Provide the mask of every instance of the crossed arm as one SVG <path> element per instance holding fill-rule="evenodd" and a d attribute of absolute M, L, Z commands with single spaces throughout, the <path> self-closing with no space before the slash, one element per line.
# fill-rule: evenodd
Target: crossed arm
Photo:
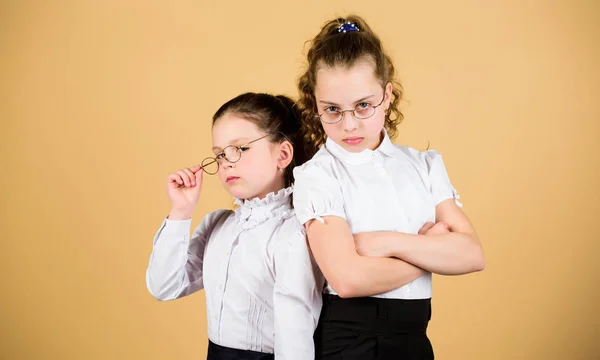
<path fill-rule="evenodd" d="M 373 232 L 356 234 L 355 238 L 357 250 L 362 255 L 398 258 L 430 272 L 442 275 L 460 275 L 483 270 L 485 266 L 483 251 L 476 232 L 468 218 L 451 198 L 440 203 L 436 208 L 436 224 L 426 225 L 418 235 L 395 232 Z"/>
<path fill-rule="evenodd" d="M 476 233 L 468 218 L 451 198 L 439 204 L 436 208 L 437 224 L 426 224 L 418 235 L 395 232 L 378 232 L 360 233 L 353 236 L 347 223 L 343 218 L 335 216 L 323 216 L 324 223 L 312 219 L 305 225 L 312 252 L 330 286 L 342 297 L 356 297 L 377 295 L 401 287 L 421 276 L 427 271 L 444 275 L 458 275 L 483 270 L 485 263 L 481 246 Z"/>

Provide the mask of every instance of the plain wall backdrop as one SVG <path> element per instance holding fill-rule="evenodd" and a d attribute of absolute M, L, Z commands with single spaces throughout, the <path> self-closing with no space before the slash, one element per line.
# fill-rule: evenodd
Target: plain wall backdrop
<path fill-rule="evenodd" d="M 433 317 L 429 332 L 439 360 L 544 359 L 600 359 L 599 231 L 599 198 L 600 3 L 593 1 L 476 0 L 442 1 L 224 1 L 92 0 L 36 1 L 21 0 L 0 2 L 0 101 L 2 172 L 0 259 L 0 359 L 201 359 L 206 357 L 206 324 L 203 292 L 167 304 L 154 300 L 146 290 L 144 277 L 154 234 L 169 209 L 165 186 L 168 172 L 195 164 L 211 153 L 210 117 L 223 102 L 245 91 L 266 91 L 297 96 L 295 83 L 304 66 L 305 45 L 331 17 L 354 12 L 366 18 L 391 54 L 405 90 L 404 119 L 396 142 L 422 149 L 428 145 L 443 153 L 449 174 L 484 245 L 488 268 L 484 272 L 460 277 L 434 277 Z M 194 213 L 193 227 L 209 212 L 233 203 L 216 178 L 206 178 L 200 205 Z"/>

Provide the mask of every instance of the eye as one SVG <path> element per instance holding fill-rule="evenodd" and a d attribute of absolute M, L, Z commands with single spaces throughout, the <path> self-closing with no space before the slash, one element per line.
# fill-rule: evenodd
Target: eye
<path fill-rule="evenodd" d="M 226 155 L 222 152 L 216 155 L 216 159 L 220 159 L 219 160 L 224 158 L 225 156 Z"/>
<path fill-rule="evenodd" d="M 242 152 L 244 152 L 250 149 L 250 147 L 246 145 L 238 147 L 238 151 L 241 153 Z"/>
<path fill-rule="evenodd" d="M 362 102 L 358 104 L 357 104 L 356 108 L 360 110 L 364 110 L 369 108 L 371 105 L 370 103 L 366 102 Z"/>
<path fill-rule="evenodd" d="M 339 112 L 339 108 L 335 106 L 329 106 L 325 108 L 325 112 L 330 113 L 334 113 Z"/>

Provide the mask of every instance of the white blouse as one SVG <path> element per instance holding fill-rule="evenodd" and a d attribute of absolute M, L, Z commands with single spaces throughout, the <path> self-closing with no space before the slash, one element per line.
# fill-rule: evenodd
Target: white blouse
<path fill-rule="evenodd" d="M 437 152 L 432 150 L 420 152 L 410 147 L 394 145 L 384 130 L 384 137 L 379 147 L 374 151 L 367 149 L 359 153 L 350 153 L 329 138 L 311 160 L 303 165 L 294 169 L 295 184 L 294 199 L 294 207 L 298 218 L 302 224 L 312 219 L 323 222 L 322 216 L 337 216 L 346 220 L 353 234 L 362 232 L 391 231 L 416 234 L 427 221 L 435 222 L 435 206 L 446 199 L 454 198 L 458 205 L 463 206 L 457 201 L 459 197 L 450 182 L 441 155 Z M 431 273 L 427 273 L 409 284 L 375 297 L 405 299 L 424 299 L 432 296 Z M 328 284 L 324 292 L 331 294 L 337 294 Z"/>
<path fill-rule="evenodd" d="M 151 295 L 160 300 L 172 300 L 205 289 L 208 321 L 208 336 L 211 341 L 222 346 L 275 354 L 277 359 L 314 359 L 313 333 L 317 325 L 322 303 L 324 280 L 310 252 L 303 227 L 296 218 L 290 203 L 292 188 L 287 188 L 260 200 L 236 201 L 239 206 L 235 211 L 221 210 L 208 214 L 194 232 L 191 240 L 189 235 L 191 220 L 177 221 L 166 219 L 155 236 L 153 249 L 146 275 L 146 282 Z"/>

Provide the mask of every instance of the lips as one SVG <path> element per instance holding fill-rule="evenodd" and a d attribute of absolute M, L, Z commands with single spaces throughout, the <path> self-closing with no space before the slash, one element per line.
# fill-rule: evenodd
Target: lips
<path fill-rule="evenodd" d="M 343 139 L 343 142 L 349 145 L 355 145 L 360 144 L 363 140 L 365 138 L 359 137 L 349 137 Z"/>
<path fill-rule="evenodd" d="M 229 176 L 226 178 L 226 182 L 228 183 L 232 183 L 239 179 L 239 177 L 233 176 Z"/>

